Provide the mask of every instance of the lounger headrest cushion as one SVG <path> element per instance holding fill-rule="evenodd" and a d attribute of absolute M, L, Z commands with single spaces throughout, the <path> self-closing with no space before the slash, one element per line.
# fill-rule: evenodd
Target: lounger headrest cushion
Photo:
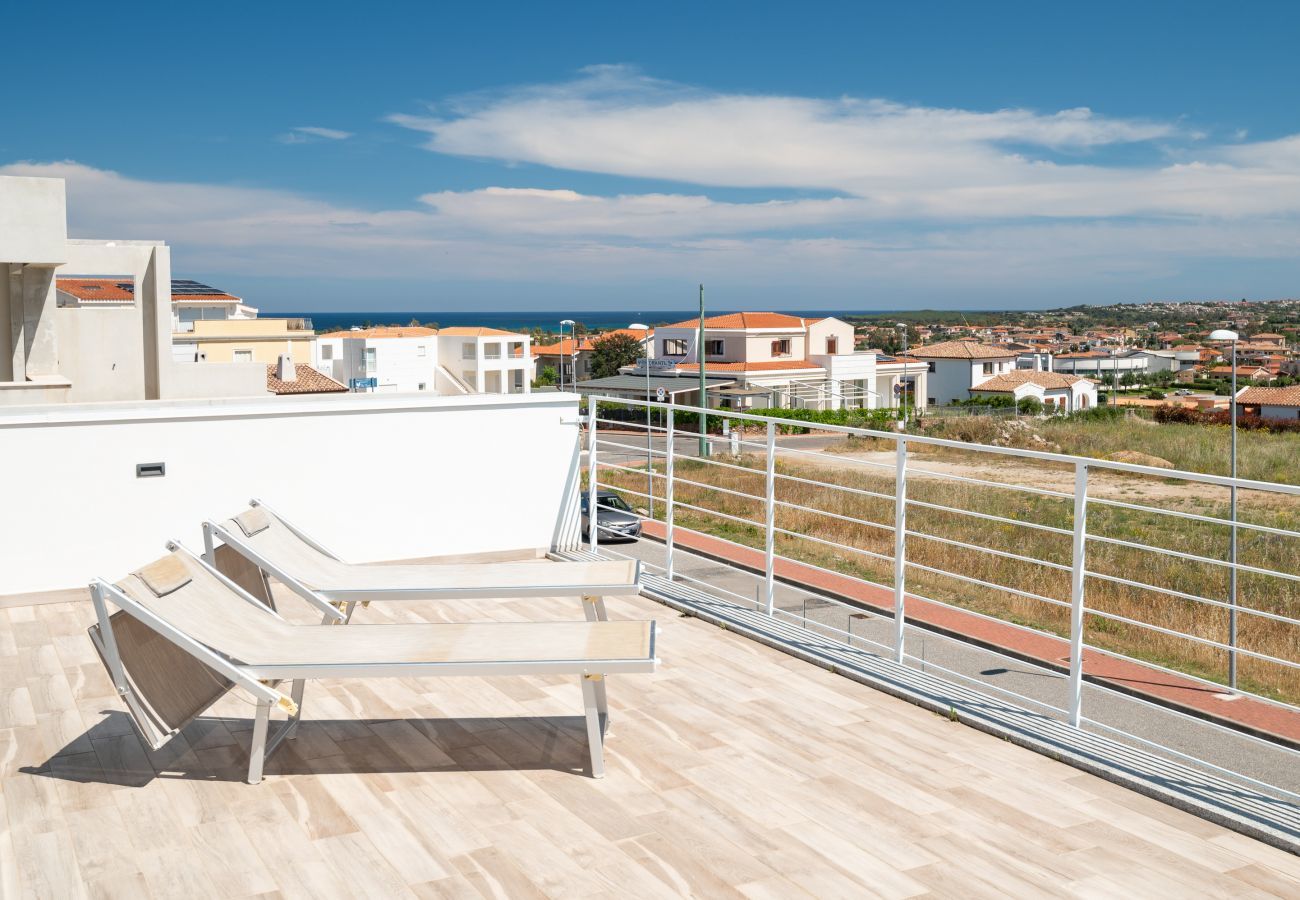
<path fill-rule="evenodd" d="M 234 520 L 247 537 L 251 537 L 269 528 L 271 524 L 270 515 L 260 506 L 251 508 L 238 515 Z"/>
<path fill-rule="evenodd" d="M 144 567 L 135 573 L 156 596 L 161 597 L 168 595 L 190 583 L 192 578 L 181 559 L 176 554 L 169 554 Z"/>

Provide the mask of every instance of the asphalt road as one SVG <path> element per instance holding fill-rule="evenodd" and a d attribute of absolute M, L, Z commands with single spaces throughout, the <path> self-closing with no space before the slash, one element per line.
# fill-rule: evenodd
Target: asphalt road
<path fill-rule="evenodd" d="M 1172 749 L 1300 794 L 1300 767 L 1296 767 L 1294 754 L 1099 687 L 1085 683 L 1083 690 L 1083 716 Z M 905 640 L 918 668 L 937 667 L 962 674 L 968 681 L 1011 692 L 1060 709 L 1067 705 L 1067 680 L 1063 674 L 1008 658 L 962 641 L 909 625 Z M 778 582 L 775 605 L 819 633 L 876 651 L 892 647 L 893 618 L 849 607 Z M 692 584 L 738 603 L 757 603 L 763 582 L 760 576 L 678 549 L 674 570 L 699 582 Z M 665 546 L 655 540 L 646 540 L 602 546 L 601 550 L 634 557 L 656 566 L 663 566 Z M 1095 731 L 1136 746 L 1143 745 L 1090 725 Z M 1046 712 L 1032 703 L 1002 696 L 1027 708 Z M 938 673 L 952 681 L 962 680 L 949 674 Z"/>

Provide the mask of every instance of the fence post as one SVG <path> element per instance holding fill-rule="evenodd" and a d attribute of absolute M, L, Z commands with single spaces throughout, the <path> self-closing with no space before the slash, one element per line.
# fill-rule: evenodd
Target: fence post
<path fill-rule="evenodd" d="M 765 584 L 765 601 L 766 612 L 769 617 L 774 614 L 775 558 L 775 468 L 776 446 L 776 422 L 769 421 L 767 425 L 765 486 L 766 496 Z"/>
<path fill-rule="evenodd" d="M 1069 684 L 1069 724 L 1074 727 L 1080 727 L 1083 671 L 1085 565 L 1088 468 L 1085 463 L 1076 463 L 1074 498 L 1071 585 L 1070 665 Z"/>
<path fill-rule="evenodd" d="M 675 436 L 674 410 L 670 405 L 667 409 L 666 425 L 665 514 L 665 567 L 667 579 L 672 582 L 674 575 L 674 551 L 675 547 L 674 524 L 674 480 Z"/>
<path fill-rule="evenodd" d="M 905 552 L 906 542 L 906 476 L 907 440 L 901 436 L 896 439 L 896 458 L 894 574 L 895 657 L 897 662 L 902 663 L 905 655 L 904 632 L 905 628 L 906 564 Z"/>
<path fill-rule="evenodd" d="M 597 423 L 597 403 L 594 396 L 588 396 L 588 548 L 593 553 L 597 552 L 598 542 L 597 473 L 597 449 L 596 445 Z"/>

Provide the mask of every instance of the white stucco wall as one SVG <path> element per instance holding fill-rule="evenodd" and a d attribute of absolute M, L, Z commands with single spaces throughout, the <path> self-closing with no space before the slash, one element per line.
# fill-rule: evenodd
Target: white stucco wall
<path fill-rule="evenodd" d="M 66 261 L 65 183 L 63 179 L 35 177 L 0 176 L 0 263 L 59 264 Z"/>
<path fill-rule="evenodd" d="M 20 476 L 6 482 L 6 516 L 0 517 L 0 595 L 80 586 L 96 575 L 116 579 L 163 554 L 163 541 L 174 537 L 199 549 L 201 518 L 230 516 L 255 495 L 297 522 L 347 559 L 376 560 L 551 546 L 574 538 L 578 442 L 577 395 L 550 393 L 522 397 L 443 397 L 352 395 L 297 400 L 286 397 L 238 400 L 47 406 L 0 416 L 0 441 Z M 136 463 L 166 463 L 165 477 L 136 478 Z"/>

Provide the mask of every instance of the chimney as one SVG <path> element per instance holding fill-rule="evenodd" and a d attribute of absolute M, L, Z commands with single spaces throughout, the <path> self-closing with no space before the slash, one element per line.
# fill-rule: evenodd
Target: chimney
<path fill-rule="evenodd" d="M 277 368 L 277 378 L 283 382 L 291 382 L 296 380 L 296 369 L 293 363 L 292 358 L 289 354 L 282 354 L 278 357 Z"/>

